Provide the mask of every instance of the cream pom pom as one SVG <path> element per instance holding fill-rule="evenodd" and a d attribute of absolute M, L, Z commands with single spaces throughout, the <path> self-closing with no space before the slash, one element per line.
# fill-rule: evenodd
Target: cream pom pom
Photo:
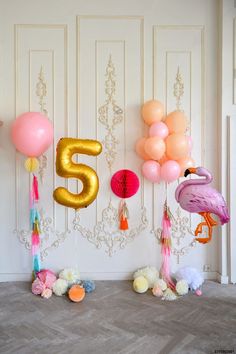
<path fill-rule="evenodd" d="M 167 289 L 167 285 L 165 281 L 162 279 L 157 279 L 157 280 L 154 285 L 158 286 L 162 291 L 165 291 Z"/>
<path fill-rule="evenodd" d="M 62 296 L 63 295 L 67 292 L 68 286 L 68 284 L 66 280 L 62 279 L 58 278 L 60 279 L 57 279 L 53 285 L 53 293 L 58 296 Z"/>
<path fill-rule="evenodd" d="M 149 267 L 142 268 L 138 270 L 134 273 L 133 278 L 135 279 L 140 276 L 141 276 L 145 277 L 148 282 L 148 288 L 153 288 L 154 284 L 157 280 L 159 276 L 159 273 L 155 267 L 147 266 Z"/>
<path fill-rule="evenodd" d="M 176 291 L 178 294 L 179 295 L 186 295 L 188 292 L 188 284 L 186 280 L 182 279 L 183 280 L 179 280 L 176 284 Z"/>
<path fill-rule="evenodd" d="M 143 276 L 138 276 L 140 277 L 136 277 L 133 282 L 133 288 L 135 292 L 140 293 L 145 293 L 148 289 L 148 283 L 147 279 Z"/>
<path fill-rule="evenodd" d="M 70 286 L 71 285 L 77 283 L 80 278 L 80 274 L 78 270 L 75 268 L 67 268 L 63 270 L 59 273 L 59 278 L 62 279 L 66 280 Z"/>
<path fill-rule="evenodd" d="M 163 298 L 162 296 L 162 300 L 172 301 L 177 299 L 177 297 L 175 293 L 169 288 L 167 288 L 164 293 Z"/>

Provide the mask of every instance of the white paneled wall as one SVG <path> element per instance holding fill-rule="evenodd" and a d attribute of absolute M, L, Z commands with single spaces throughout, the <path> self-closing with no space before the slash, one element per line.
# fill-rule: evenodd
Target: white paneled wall
<path fill-rule="evenodd" d="M 15 152 L 9 137 L 10 125 L 16 116 L 28 110 L 43 111 L 54 124 L 55 138 L 54 145 L 46 154 L 46 159 L 41 159 L 41 173 L 42 181 L 40 185 L 43 239 L 41 251 L 43 266 L 57 270 L 67 266 L 79 266 L 83 276 L 98 279 L 127 279 L 135 269 L 149 264 L 160 266 L 160 246 L 157 242 L 166 190 L 164 184 L 155 187 L 142 179 L 140 171 L 141 161 L 134 152 L 135 141 L 147 131 L 140 117 L 140 107 L 143 102 L 154 97 L 164 102 L 168 112 L 179 106 L 189 116 L 189 131 L 194 141 L 193 156 L 197 164 L 203 164 L 213 172 L 216 185 L 218 181 L 216 147 L 218 126 L 214 124 L 217 114 L 216 98 L 217 46 L 217 2 L 213 0 L 182 0 L 110 1 L 54 0 L 37 2 L 11 0 L 7 2 L 0 0 L 0 119 L 4 121 L 4 126 L 0 128 L 1 190 L 1 212 L 0 216 L 1 236 L 0 280 L 28 279 L 31 271 L 30 246 L 30 234 L 28 222 L 28 201 L 29 177 L 23 167 L 24 157 Z M 83 156 L 78 159 L 96 169 L 100 180 L 100 190 L 97 200 L 87 209 L 83 209 L 77 214 L 55 203 L 52 198 L 53 189 L 60 185 L 67 185 L 73 192 L 81 187 L 74 180 L 66 182 L 54 172 L 56 142 L 63 136 L 97 139 L 103 143 L 103 152 L 98 158 Z M 217 230 L 211 243 L 204 246 L 196 243 L 192 234 L 199 218 L 189 215 L 178 208 L 173 196 L 177 183 L 167 187 L 168 200 L 176 220 L 173 229 L 173 247 L 172 266 L 173 270 L 184 264 L 193 265 L 202 271 L 206 264 L 211 271 L 205 277 L 217 277 L 220 267 L 218 248 L 220 244 Z M 141 184 L 139 192 L 127 202 L 130 212 L 130 228 L 125 234 L 119 231 L 116 219 L 119 199 L 111 193 L 109 185 L 111 174 L 125 167 L 133 170 L 140 176 Z"/>

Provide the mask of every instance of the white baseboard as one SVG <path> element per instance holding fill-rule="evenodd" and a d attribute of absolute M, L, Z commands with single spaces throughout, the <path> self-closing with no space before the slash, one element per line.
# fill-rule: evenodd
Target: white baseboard
<path fill-rule="evenodd" d="M 206 280 L 217 280 L 218 282 L 218 272 L 214 271 L 212 272 L 202 272 L 203 278 Z"/>
<path fill-rule="evenodd" d="M 83 279 L 104 280 L 131 280 L 132 278 L 133 272 L 81 272 L 81 278 Z M 31 281 L 32 277 L 32 273 L 3 273 L 1 274 L 0 275 L 0 282 L 25 281 Z M 202 274 L 205 280 L 217 280 L 219 283 L 224 284 L 228 284 L 228 277 L 224 277 L 220 274 L 217 272 L 203 272 Z"/>
<path fill-rule="evenodd" d="M 105 280 L 131 280 L 132 278 L 133 272 L 81 272 L 81 279 Z M 0 276 L 0 282 L 4 282 L 23 281 L 31 281 L 32 277 L 32 273 L 1 273 Z"/>
<path fill-rule="evenodd" d="M 217 281 L 221 284 L 229 284 L 229 278 L 228 276 L 224 276 L 219 273 L 217 273 Z"/>
<path fill-rule="evenodd" d="M 31 281 L 32 277 L 32 273 L 1 273 L 0 276 L 0 282 L 4 282 L 21 281 Z"/>

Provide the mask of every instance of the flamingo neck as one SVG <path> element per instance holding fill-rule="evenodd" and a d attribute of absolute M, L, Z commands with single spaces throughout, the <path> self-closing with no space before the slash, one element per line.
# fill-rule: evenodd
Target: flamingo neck
<path fill-rule="evenodd" d="M 185 181 L 182 183 L 186 186 L 187 185 L 203 185 L 211 183 L 213 178 L 212 177 L 207 171 L 204 171 L 204 175 L 202 175 L 206 178 L 191 179 L 187 181 Z"/>

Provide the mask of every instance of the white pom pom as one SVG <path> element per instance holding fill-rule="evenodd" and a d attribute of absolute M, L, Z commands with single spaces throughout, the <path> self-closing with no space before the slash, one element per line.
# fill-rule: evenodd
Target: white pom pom
<path fill-rule="evenodd" d="M 65 294 L 68 288 L 68 284 L 66 280 L 62 279 L 57 279 L 53 285 L 53 293 L 58 296 L 61 296 Z"/>
<path fill-rule="evenodd" d="M 183 280 L 179 280 L 176 285 L 176 291 L 180 296 L 185 295 L 188 293 L 188 284 L 186 280 L 182 279 Z"/>

